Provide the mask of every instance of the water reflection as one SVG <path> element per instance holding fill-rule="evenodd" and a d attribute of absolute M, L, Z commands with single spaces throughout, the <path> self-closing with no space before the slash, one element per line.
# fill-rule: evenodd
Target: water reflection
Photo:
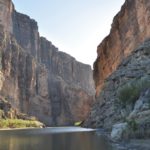
<path fill-rule="evenodd" d="M 24 130 L 16 131 L 0 131 L 0 150 L 111 150 L 111 148 L 108 144 L 106 140 L 102 137 L 95 134 L 95 131 L 87 132 L 76 132 L 70 133 L 72 132 L 66 133 L 60 133 L 54 134 L 56 133 L 50 133 L 50 130 L 52 131 L 53 129 L 41 129 L 37 130 L 33 130 L 27 131 L 29 130 L 22 131 Z"/>

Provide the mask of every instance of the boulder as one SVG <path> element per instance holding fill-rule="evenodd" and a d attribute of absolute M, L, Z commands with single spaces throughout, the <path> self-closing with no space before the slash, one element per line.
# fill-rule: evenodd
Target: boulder
<path fill-rule="evenodd" d="M 128 124 L 126 123 L 121 123 L 113 125 L 111 135 L 112 140 L 114 141 L 118 141 L 122 140 L 124 135 L 125 135 L 126 132 L 127 134 L 129 127 L 128 129 Z"/>

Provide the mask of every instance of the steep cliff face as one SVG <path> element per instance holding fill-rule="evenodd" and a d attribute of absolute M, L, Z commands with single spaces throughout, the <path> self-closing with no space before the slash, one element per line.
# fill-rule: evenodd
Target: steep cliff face
<path fill-rule="evenodd" d="M 71 124 L 76 121 L 83 120 L 86 118 L 90 110 L 91 105 L 94 100 L 94 89 L 92 75 L 92 71 L 90 66 L 77 62 L 74 58 L 69 55 L 59 51 L 53 44 L 44 38 L 39 36 L 37 24 L 34 20 L 25 15 L 19 13 L 15 11 L 12 2 L 9 0 L 0 0 L 0 15 L 1 19 L 0 26 L 0 47 L 1 71 L 0 94 L 8 100 L 14 108 L 29 115 L 33 115 L 48 125 L 64 125 Z"/>
<path fill-rule="evenodd" d="M 132 122 L 136 122 L 136 127 L 140 128 L 139 136 L 149 135 L 150 115 L 150 59 L 150 40 L 147 40 L 142 44 L 130 54 L 127 58 L 122 61 L 117 70 L 112 73 L 105 81 L 104 88 L 103 86 L 102 90 L 97 98 L 97 102 L 94 105 L 89 117 L 86 121 L 86 126 L 99 127 L 109 129 L 111 129 L 113 125 L 117 123 L 128 122 L 128 123 Z"/>
<path fill-rule="evenodd" d="M 94 64 L 94 77 L 96 88 L 96 102 L 93 107 L 88 119 L 86 121 L 85 125 L 95 127 L 101 127 L 111 129 L 113 125 L 117 123 L 121 123 L 126 121 L 129 123 L 135 123 L 140 130 L 144 131 L 143 136 L 146 132 L 149 134 L 150 117 L 149 116 L 150 109 L 149 104 L 149 90 L 150 86 L 149 82 L 150 76 L 149 68 L 150 64 L 149 57 L 150 59 L 150 31 L 149 27 L 150 21 L 150 1 L 146 0 L 126 0 L 119 13 L 115 16 L 110 33 L 102 42 L 98 47 L 97 51 L 98 55 L 97 59 Z"/>
<path fill-rule="evenodd" d="M 4 26 L 6 28 L 4 30 L 12 33 L 12 16 L 11 18 L 14 9 L 13 5 L 11 1 L 12 0 L 7 0 L 3 1 L 5 0 L 0 0 L 0 13 L 1 11 L 0 18 L 0 24 Z"/>
<path fill-rule="evenodd" d="M 150 1 L 146 0 L 126 0 L 120 11 L 115 17 L 113 21 L 112 26 L 110 33 L 102 42 L 98 47 L 97 50 L 97 55 L 98 53 L 97 59 L 94 64 L 94 77 L 96 88 L 96 95 L 98 96 L 101 89 L 104 83 L 104 81 L 112 72 L 116 70 L 117 66 L 120 64 L 122 60 L 128 56 L 137 46 L 144 42 L 144 40 L 150 37 L 150 31 L 149 27 L 150 23 Z"/>

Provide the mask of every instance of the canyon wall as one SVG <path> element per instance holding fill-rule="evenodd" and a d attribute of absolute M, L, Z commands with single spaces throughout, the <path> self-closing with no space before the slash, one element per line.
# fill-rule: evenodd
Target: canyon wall
<path fill-rule="evenodd" d="M 150 31 L 149 27 L 150 23 L 150 1 L 146 0 L 126 0 L 119 13 L 114 17 L 110 33 L 100 44 L 97 49 L 97 53 L 98 55 L 96 60 L 94 64 L 94 77 L 96 89 L 96 95 L 98 96 L 106 78 L 114 72 L 123 59 L 127 57 L 131 52 L 132 51 L 142 43 L 144 42 L 144 40 L 150 37 Z"/>
<path fill-rule="evenodd" d="M 150 101 L 150 40 L 147 40 L 137 48 L 132 51 L 130 55 L 125 58 L 120 64 L 116 70 L 106 79 L 103 87 L 99 95 L 96 99 L 96 101 L 88 118 L 85 122 L 85 126 L 97 128 L 103 128 L 111 130 L 114 124 L 122 123 L 126 122 L 130 125 L 129 123 L 134 123 L 135 127 L 140 129 L 141 132 L 138 133 L 140 136 L 149 135 L 150 117 L 150 109 L 149 105 Z M 132 132 L 133 126 L 129 128 L 129 132 Z"/>
<path fill-rule="evenodd" d="M 85 126 L 98 128 L 97 127 L 109 129 L 111 130 L 114 124 L 119 123 L 120 127 L 124 121 L 130 127 L 129 132 L 133 129 L 130 125 L 131 122 L 136 126 L 139 131 L 138 135 L 149 135 L 150 116 L 149 97 L 150 99 L 149 91 L 150 87 L 149 83 L 150 79 L 150 74 L 149 70 L 150 62 L 150 27 L 149 29 L 150 21 L 150 1 L 146 0 L 126 0 L 119 13 L 115 16 L 113 21 L 112 26 L 110 33 L 100 44 L 97 49 L 98 54 L 97 59 L 94 64 L 94 77 L 96 89 L 96 101 L 88 118 L 85 122 Z"/>
<path fill-rule="evenodd" d="M 54 45 L 45 38 L 39 36 L 38 27 L 36 21 L 35 21 L 26 15 L 16 12 L 12 3 L 11 0 L 0 0 L 0 54 L 0 64 L 1 68 L 0 75 L 1 79 L 0 84 L 0 94 L 7 99 L 16 110 L 30 115 L 36 116 L 39 120 L 43 122 L 47 125 L 70 125 L 77 121 L 83 121 L 87 116 L 90 110 L 91 106 L 94 101 L 94 97 L 95 93 L 94 87 L 91 66 L 83 64 L 75 60 L 76 59 L 67 54 L 58 50 Z"/>

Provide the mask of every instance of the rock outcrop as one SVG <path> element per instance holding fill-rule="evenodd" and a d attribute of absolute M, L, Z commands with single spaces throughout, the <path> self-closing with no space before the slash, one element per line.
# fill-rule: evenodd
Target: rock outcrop
<path fill-rule="evenodd" d="M 90 66 L 81 63 L 77 61 L 72 57 L 64 52 L 60 52 L 53 44 L 44 38 L 39 36 L 38 28 L 37 24 L 34 20 L 23 14 L 16 12 L 12 3 L 11 0 L 0 0 L 0 65 L 1 69 L 0 76 L 0 95 L 8 99 L 11 104 L 13 108 L 15 108 L 19 111 L 36 117 L 47 125 L 68 125 L 72 124 L 76 121 L 80 121 L 84 120 L 87 116 L 90 110 L 90 108 L 94 100 L 94 96 L 95 92 L 94 87 L 92 76 L 92 71 Z"/>
<path fill-rule="evenodd" d="M 145 41 L 145 39 L 149 38 L 150 36 L 150 31 L 149 27 L 150 23 L 150 1 L 146 0 L 126 0 L 119 13 L 115 16 L 113 21 L 112 26 L 110 33 L 100 44 L 97 49 L 97 55 L 98 53 L 97 59 L 94 64 L 94 77 L 96 89 L 96 95 L 98 96 L 106 78 L 114 72 L 123 59 L 127 57 L 131 52 L 132 51 Z"/>
<path fill-rule="evenodd" d="M 136 49 L 125 59 L 122 62 L 118 67 L 116 71 L 111 74 L 105 81 L 105 84 L 98 98 L 96 103 L 93 108 L 89 117 L 86 122 L 87 127 L 88 126 L 105 128 L 110 130 L 114 124 L 118 123 L 127 122 L 131 124 L 131 128 L 135 129 L 139 127 L 139 129 L 143 132 L 139 133 L 145 136 L 149 136 L 150 134 L 149 130 L 150 122 L 150 95 L 150 58 L 150 41 L 146 40 L 141 46 Z"/>
<path fill-rule="evenodd" d="M 150 107 L 149 103 L 150 95 L 149 97 L 150 79 L 150 32 L 149 28 L 150 20 L 150 1 L 146 0 L 126 0 L 119 13 L 115 16 L 110 33 L 102 42 L 98 47 L 97 51 L 98 55 L 96 62 L 94 64 L 94 77 L 96 89 L 96 102 L 93 107 L 88 119 L 85 121 L 85 126 L 95 127 L 100 127 L 105 128 L 111 130 L 113 125 L 122 123 L 126 122 L 130 125 L 133 130 L 137 130 L 138 136 L 141 134 L 146 137 L 150 136 L 149 128 L 150 122 L 150 113 L 149 115 Z"/>

